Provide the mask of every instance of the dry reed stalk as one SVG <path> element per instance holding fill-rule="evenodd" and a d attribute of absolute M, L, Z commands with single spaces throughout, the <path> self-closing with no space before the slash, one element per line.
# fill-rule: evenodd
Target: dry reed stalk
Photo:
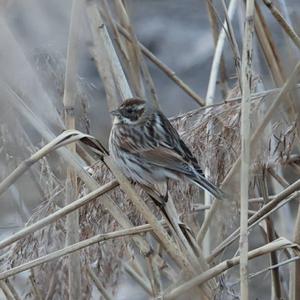
<path fill-rule="evenodd" d="M 148 278 L 145 278 L 138 273 L 127 263 L 125 263 L 124 266 L 125 271 L 141 286 L 145 292 L 151 296 L 153 296 L 153 294 L 152 290 L 151 285 L 149 282 Z"/>
<path fill-rule="evenodd" d="M 293 286 L 290 287 L 294 290 L 293 291 L 292 294 L 294 298 L 292 299 L 294 300 L 298 299 L 300 296 L 300 262 L 298 261 L 295 262 L 294 271 L 294 275 L 293 273 L 294 279 Z M 293 240 L 295 243 L 300 244 L 300 206 L 298 202 L 298 210 L 295 223 L 295 227 L 294 231 Z"/>
<path fill-rule="evenodd" d="M 272 268 L 271 272 L 272 276 L 272 286 L 271 291 L 275 290 L 274 291 L 277 299 L 281 299 L 282 298 L 281 293 L 282 295 L 281 289 L 282 291 L 280 280 L 279 268 Z M 264 204 L 269 202 L 268 188 L 265 175 L 264 169 L 262 169 L 261 174 L 258 175 L 258 185 L 261 193 L 264 200 Z M 266 228 L 267 242 L 269 243 L 273 241 L 274 240 L 275 232 L 274 225 L 271 218 L 267 217 L 265 220 Z M 270 253 L 270 260 L 271 266 L 279 264 L 278 263 L 278 261 L 276 252 L 275 251 Z"/>
<path fill-rule="evenodd" d="M 212 32 L 214 44 L 215 49 L 216 48 L 218 40 L 218 25 L 217 21 L 218 21 L 216 13 L 215 8 L 213 5 L 213 1 L 209 0 L 207 0 L 206 3 L 207 8 L 209 17 L 210 25 Z M 222 54 L 220 62 L 220 86 L 222 95 L 225 100 L 226 97 L 228 88 L 226 70 L 224 55 Z"/>
<path fill-rule="evenodd" d="M 256 3 L 255 7 L 256 9 L 255 26 L 258 37 L 266 60 L 270 69 L 271 74 L 276 86 L 280 86 L 285 82 L 286 78 L 284 70 L 283 65 L 280 59 L 279 52 L 276 47 L 276 44 L 274 43 L 270 29 L 268 27 L 260 8 Z M 290 93 L 286 100 L 289 106 L 289 109 L 286 109 L 285 113 L 288 119 L 293 120 L 296 114 L 296 108 L 297 102 L 293 94 L 294 93 Z"/>
<path fill-rule="evenodd" d="M 132 66 L 136 65 L 131 61 L 130 60 L 129 66 L 131 66 L 130 70 L 133 69 L 133 72 L 140 75 L 144 75 L 137 78 L 142 86 L 143 82 L 143 77 L 145 82 L 145 88 L 143 85 L 140 89 L 141 98 L 145 98 L 144 91 L 146 87 L 150 97 L 153 103 L 156 107 L 159 107 L 157 93 L 150 73 L 147 65 L 142 54 L 141 48 L 139 44 L 130 21 L 129 17 L 123 2 L 119 0 L 115 0 L 115 5 L 117 6 L 120 18 L 124 22 L 122 24 L 125 29 L 130 35 L 130 40 L 124 39 L 128 42 L 126 44 L 128 48 L 128 52 L 133 54 L 136 59 L 136 64 L 138 70 L 134 70 Z M 116 28 L 116 32 L 119 34 L 118 30 Z M 113 20 L 110 21 L 114 24 Z M 113 27 L 116 27 L 115 23 Z M 136 94 L 139 95 L 136 90 Z M 132 51 L 129 50 L 132 49 Z"/>
<path fill-rule="evenodd" d="M 149 50 L 142 44 L 138 42 L 140 48 L 143 54 L 153 63 L 163 72 L 188 95 L 201 106 L 205 106 L 205 100 L 200 96 L 185 83 L 181 80 L 171 68 L 161 61 Z M 133 42 L 131 38 L 129 33 L 118 23 L 116 23 L 117 28 L 120 33 L 127 39 L 132 42 Z"/>
<path fill-rule="evenodd" d="M 289 264 L 293 262 L 298 261 L 300 258 L 299 256 L 296 256 L 281 262 L 275 265 L 270 266 L 259 271 L 251 274 L 250 273 L 248 279 L 252 279 L 253 278 L 269 271 L 271 271 L 275 268 L 278 268 L 287 264 Z M 239 283 L 239 281 L 237 281 L 233 283 L 230 285 L 232 286 Z"/>
<path fill-rule="evenodd" d="M 88 274 L 91 278 L 98 290 L 101 294 L 105 300 L 111 300 L 113 299 L 111 295 L 110 296 L 108 292 L 105 288 L 93 270 L 89 264 L 86 265 L 86 266 Z"/>
<path fill-rule="evenodd" d="M 43 299 L 42 296 L 41 292 L 37 286 L 37 285 L 34 272 L 33 269 L 30 270 L 31 274 L 29 275 L 29 279 L 33 288 L 32 290 L 33 292 L 34 298 L 38 300 L 42 300 Z"/>
<path fill-rule="evenodd" d="M 65 248 L 55 251 L 51 252 L 51 253 L 38 258 L 7 270 L 0 273 L 0 280 L 4 279 L 35 267 L 53 260 L 70 254 L 74 252 L 78 251 L 94 244 L 102 242 L 107 240 L 130 236 L 131 235 L 138 235 L 145 232 L 152 230 L 152 227 L 147 224 L 146 225 L 142 225 L 127 229 L 123 229 L 118 231 L 115 231 L 110 233 L 100 234 L 96 235 L 91 238 L 84 240 L 72 245 L 64 247 Z"/>
<path fill-rule="evenodd" d="M 106 53 L 108 56 L 108 62 L 107 62 L 110 66 L 114 77 L 115 83 L 121 95 L 130 95 L 127 97 L 123 97 L 123 99 L 130 97 L 131 93 L 125 77 L 123 72 L 124 71 L 120 72 L 121 66 L 112 44 L 109 36 L 106 30 L 100 14 L 96 10 L 96 5 L 92 4 L 87 7 L 88 15 L 90 16 L 90 20 L 95 24 L 97 22 L 101 23 L 95 27 L 99 30 L 104 29 L 101 33 L 98 38 L 102 39 L 102 45 L 106 51 Z M 146 210 L 141 214 L 146 213 Z M 94 27 L 92 24 L 92 28 Z M 138 202 L 142 203 L 141 201 Z M 113 53 L 113 55 L 110 54 Z"/>
<path fill-rule="evenodd" d="M 50 140 L 54 138 L 53 134 L 41 120 L 26 106 L 21 98 L 11 89 L 6 85 L 4 91 L 7 92 L 13 104 L 22 104 L 20 105 L 16 105 L 16 107 L 29 122 L 35 126 L 40 133 L 46 140 Z M 76 160 L 72 154 L 66 150 L 68 149 L 58 149 L 58 153 L 61 154 L 67 163 L 76 168 L 77 174 L 83 181 L 90 190 L 98 189 L 99 185 L 96 180 L 91 177 L 83 168 L 79 163 L 77 157 Z M 109 196 L 104 194 L 102 198 L 102 203 L 112 215 L 117 222 L 124 228 L 132 227 L 132 224 L 129 219 L 127 215 L 125 215 Z M 151 253 L 151 247 L 142 237 L 136 236 L 132 238 L 136 244 L 145 257 Z M 91 142 L 95 144 L 95 141 Z"/>
<path fill-rule="evenodd" d="M 229 15 L 224 22 L 223 26 L 216 43 L 214 55 L 210 74 L 207 92 L 206 97 L 206 106 L 212 105 L 214 102 L 218 74 L 222 56 L 223 49 L 225 42 L 226 33 L 229 29 L 229 24 L 228 20 L 230 20 L 233 18 L 235 10 L 237 3 L 235 0 L 231 0 L 229 7 Z M 210 240 L 211 242 L 210 234 L 210 230 L 207 230 L 206 238 L 203 241 L 202 245 L 205 255 L 208 255 L 210 248 Z M 212 199 L 211 195 L 207 192 L 205 192 L 204 204 L 211 207 Z M 210 172 L 208 168 L 205 168 L 205 176 L 210 177 Z M 209 132 L 212 128 L 208 126 L 207 131 Z M 209 212 L 210 211 L 205 211 L 205 218 Z M 212 5 L 211 1 L 209 1 L 209 5 Z M 201 240 L 197 239 L 198 243 Z"/>
<path fill-rule="evenodd" d="M 250 146 L 250 150 L 255 148 L 256 143 L 259 141 L 262 134 L 264 130 L 270 121 L 276 109 L 281 103 L 285 98 L 290 90 L 291 90 L 297 79 L 298 74 L 300 69 L 300 62 L 295 67 L 291 74 L 286 81 L 283 86 L 279 93 L 272 103 L 265 115 L 263 120 L 261 122 L 257 127 L 251 137 Z M 214 201 L 197 235 L 197 242 L 200 243 L 204 237 L 207 230 L 211 221 L 217 210 L 220 205 L 220 201 Z M 240 165 L 240 156 L 233 165 L 231 169 L 222 183 L 222 186 L 226 186 L 230 181 L 236 172 Z"/>
<path fill-rule="evenodd" d="M 110 82 L 113 85 L 110 88 L 111 95 L 116 93 L 112 93 L 113 90 L 117 90 L 122 100 L 132 97 L 132 94 L 121 65 L 110 38 L 108 33 L 104 22 L 96 4 L 97 3 L 87 3 L 87 12 L 89 19 L 94 42 L 96 49 L 95 55 L 99 51 L 100 55 L 95 57 L 98 62 L 97 66 L 99 67 L 102 80 L 106 76 L 111 77 Z M 105 72 L 101 72 L 101 63 L 105 65 Z M 112 104 L 114 109 L 117 105 L 118 101 L 114 100 Z M 105 85 L 108 83 L 104 81 Z"/>
<path fill-rule="evenodd" d="M 98 142 L 94 138 L 89 135 L 87 135 L 75 130 L 74 131 L 66 131 L 61 134 L 55 138 L 50 142 L 35 153 L 29 158 L 25 160 L 20 164 L 19 164 L 17 168 L 0 183 L 0 195 L 7 190 L 7 188 L 13 184 L 21 175 L 29 169 L 32 165 L 51 152 L 61 147 L 77 141 L 91 138 L 91 143 Z"/>
<path fill-rule="evenodd" d="M 285 79 L 283 73 L 283 71 L 280 60 L 279 55 L 272 37 L 271 31 L 269 29 L 258 4 L 256 3 L 255 7 L 256 11 L 255 18 L 255 28 L 258 39 L 263 51 L 265 58 L 270 69 L 271 74 L 276 86 L 278 87 L 283 85 Z"/>
<path fill-rule="evenodd" d="M 156 218 L 146 205 L 140 198 L 132 187 L 130 183 L 127 178 L 123 175 L 109 158 L 105 160 L 109 167 L 112 172 L 119 182 L 121 186 L 139 211 L 143 216 L 148 223 L 152 226 L 153 231 L 158 239 L 162 244 L 165 250 L 172 258 L 182 270 L 186 273 L 188 277 L 194 276 L 198 272 L 202 271 L 206 269 L 206 265 L 197 261 L 192 257 L 188 251 L 183 251 L 186 249 L 180 249 L 172 240 L 166 231 L 159 223 Z M 212 292 L 207 284 L 206 286 L 203 287 L 203 290 L 199 290 L 199 291 L 205 300 Z"/>
<path fill-rule="evenodd" d="M 141 98 L 145 98 L 145 92 L 142 78 L 141 73 L 141 61 L 139 53 L 139 46 L 137 45 L 135 36 L 132 28 L 130 22 L 129 17 L 124 6 L 122 1 L 118 0 L 113 1 L 117 16 L 120 21 L 120 23 L 129 33 L 134 43 L 131 43 L 127 40 L 124 41 L 125 50 L 127 54 L 128 59 L 124 61 L 126 61 L 126 68 L 130 83 L 135 95 Z"/>
<path fill-rule="evenodd" d="M 153 229 L 156 235 L 165 246 L 167 245 L 166 250 L 177 263 L 186 270 L 188 274 L 194 274 L 194 267 L 189 263 L 191 262 L 197 266 L 198 262 L 192 257 L 188 253 L 184 253 L 184 255 L 178 255 L 178 250 L 181 252 L 179 249 L 176 249 L 175 244 L 172 243 L 171 239 L 168 239 L 166 233 L 162 227 L 157 223 L 156 219 L 149 211 L 144 203 L 137 196 L 135 192 L 124 177 L 118 171 L 108 159 L 106 162 L 113 171 L 113 173 L 122 179 L 122 183 L 120 182 L 121 186 L 126 187 L 127 194 L 135 198 L 130 200 L 132 200 L 137 208 L 146 220 L 150 222 L 154 227 Z M 126 93 L 127 84 L 124 84 L 126 81 L 123 71 L 117 78 L 115 73 L 119 71 L 120 64 L 118 60 L 117 56 L 112 55 L 110 57 L 112 70 L 115 65 L 119 66 L 112 71 L 115 77 L 116 84 L 121 91 L 121 95 Z M 115 53 L 111 42 L 107 42 L 105 46 L 108 51 Z M 211 292 L 206 288 L 200 293 L 206 293 L 210 294 Z M 110 41 L 108 33 L 105 36 L 105 41 Z M 200 268 L 204 269 L 207 267 L 201 262 Z M 91 14 L 90 10 L 92 6 L 88 9 L 88 13 Z M 102 23 L 100 14 L 98 17 Z M 207 297 L 204 294 L 203 297 Z M 189 259 L 186 258 L 189 257 Z"/>
<path fill-rule="evenodd" d="M 267 6 L 274 17 L 278 22 L 297 47 L 300 49 L 300 38 L 295 31 L 288 23 L 285 18 L 284 18 L 280 12 L 274 5 L 271 0 L 263 0 L 264 4 Z"/>
<path fill-rule="evenodd" d="M 220 64 L 226 37 L 226 32 L 228 29 L 226 20 L 222 27 L 215 50 L 212 64 L 210 74 L 207 92 L 206 97 L 206 101 L 214 100 L 215 96 L 216 86 L 219 69 Z M 228 16 L 229 20 L 232 20 L 234 16 L 236 9 L 238 1 L 236 0 L 231 0 L 229 5 L 228 12 Z"/>
<path fill-rule="evenodd" d="M 270 96 L 271 94 L 275 94 L 280 92 L 282 88 L 278 87 L 280 88 L 273 88 L 268 90 L 256 92 L 251 94 L 251 99 L 252 101 L 263 97 Z M 241 96 L 237 96 L 235 97 L 231 97 L 226 99 L 225 102 L 228 103 L 235 101 L 239 101 L 241 100 Z M 295 87 L 290 90 L 300 89 L 300 84 L 295 84 Z M 218 103 L 212 106 L 215 106 L 213 107 L 223 105 L 223 103 Z M 204 109 L 206 109 L 205 107 Z"/>
<path fill-rule="evenodd" d="M 196 285 L 200 285 L 204 283 L 208 280 L 215 277 L 225 271 L 240 263 L 241 258 L 239 256 L 226 260 L 215 266 L 211 268 L 205 272 L 199 275 L 187 282 L 177 287 L 166 295 L 165 294 L 163 299 L 167 300 L 171 300 L 188 291 Z M 254 258 L 260 256 L 267 254 L 273 251 L 276 251 L 287 248 L 295 248 L 295 254 L 299 253 L 299 245 L 295 244 L 284 238 L 280 238 L 261 247 L 255 249 L 248 252 L 248 258 L 249 260 Z"/>
<path fill-rule="evenodd" d="M 240 259 L 240 291 L 242 300 L 247 300 L 249 296 L 248 285 L 248 207 L 250 167 L 250 109 L 252 74 L 253 37 L 254 27 L 254 0 L 248 0 L 246 6 L 246 13 L 244 34 L 242 59 L 241 76 L 242 91 L 241 114 L 241 161 L 240 204 L 240 241 L 239 245 Z"/>
<path fill-rule="evenodd" d="M 298 191 L 300 188 L 300 180 L 298 180 L 282 191 L 277 195 L 276 195 L 274 199 L 266 204 L 259 210 L 258 210 L 256 214 L 249 218 L 248 222 L 248 226 L 251 226 L 259 222 L 265 217 L 282 202 L 285 204 L 294 199 L 300 196 Z M 212 251 L 210 256 L 206 259 L 210 262 L 213 259 L 226 247 L 235 239 L 239 236 L 239 228 L 231 234 L 218 246 Z"/>
<path fill-rule="evenodd" d="M 290 272 L 290 293 L 289 295 L 291 300 L 295 300 L 299 298 L 300 296 L 300 286 L 299 288 L 300 280 L 300 265 L 299 261 L 296 261 L 294 265 L 291 267 Z M 294 225 L 293 240 L 295 243 L 300 244 L 300 206 L 298 201 L 298 208 L 295 223 Z M 299 175 L 300 172 L 299 167 L 297 165 L 296 170 Z"/>
<path fill-rule="evenodd" d="M 0 287 L 5 296 L 7 300 L 17 300 L 14 296 L 14 295 L 9 287 L 4 280 L 1 280 L 0 283 Z"/>
<path fill-rule="evenodd" d="M 76 129 L 75 109 L 77 94 L 77 64 L 79 44 L 79 30 L 81 23 L 81 19 L 83 4 L 82 0 L 72 0 L 72 6 L 67 49 L 64 88 L 63 100 L 65 124 L 66 129 Z M 80 253 L 74 253 L 69 256 L 68 263 L 68 291 L 70 300 L 81 299 L 81 268 Z M 66 245 L 71 245 L 76 243 L 80 240 L 79 233 L 79 211 L 77 210 L 67 215 L 66 226 Z M 67 171 L 66 188 L 66 196 L 65 201 L 66 205 L 70 204 L 77 196 L 77 177 L 75 169 L 68 165 Z M 76 144 L 75 143 L 68 145 L 69 152 L 76 154 Z"/>
<path fill-rule="evenodd" d="M 126 63 L 129 61 L 128 55 L 124 43 L 118 30 L 112 15 L 111 9 L 109 5 L 107 0 L 102 0 L 101 4 L 103 5 L 99 6 L 100 14 L 101 12 L 102 16 L 112 29 L 113 32 L 115 37 L 115 40 L 122 56 L 122 57 Z"/>
<path fill-rule="evenodd" d="M 21 298 L 18 293 L 16 289 L 16 286 L 13 286 L 9 280 L 7 279 L 6 278 L 5 282 L 7 286 L 13 295 L 15 300 L 21 300 Z"/>
<path fill-rule="evenodd" d="M 29 234 L 34 232 L 56 221 L 86 204 L 104 194 L 116 187 L 119 184 L 115 181 L 112 181 L 96 189 L 92 192 L 76 200 L 62 208 L 38 221 L 26 227 L 4 239 L 0 241 L 0 250 L 10 245 L 16 241 L 21 239 Z"/>
<path fill-rule="evenodd" d="M 93 56 L 95 60 L 96 66 L 99 73 L 103 82 L 104 87 L 109 111 L 114 109 L 120 105 L 118 89 L 116 88 L 114 79 L 112 75 L 111 68 L 106 50 L 103 44 L 103 39 L 98 38 L 101 33 L 102 35 L 102 30 L 100 30 L 104 24 L 100 24 L 97 15 L 97 11 L 95 11 L 95 6 L 87 10 L 90 20 L 91 28 L 94 44 Z M 106 34 L 106 28 L 102 29 L 105 30 L 104 34 Z"/>
<path fill-rule="evenodd" d="M 240 53 L 234 31 L 232 26 L 231 21 L 228 15 L 228 11 L 224 0 L 221 0 L 222 5 L 224 10 L 225 19 L 227 26 L 228 30 L 227 35 L 229 43 L 230 44 L 234 59 L 234 63 L 236 71 L 237 80 L 239 84 L 240 88 L 241 86 L 241 60 Z"/>

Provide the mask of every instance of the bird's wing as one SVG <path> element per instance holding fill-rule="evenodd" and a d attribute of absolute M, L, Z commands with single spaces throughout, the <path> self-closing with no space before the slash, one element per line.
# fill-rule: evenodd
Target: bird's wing
<path fill-rule="evenodd" d="M 173 150 L 177 154 L 188 164 L 192 164 L 194 168 L 200 175 L 204 175 L 196 159 L 186 145 L 182 140 L 179 135 L 177 131 L 172 125 L 166 117 L 160 112 L 158 112 L 156 122 L 160 124 L 159 128 L 156 133 L 157 134 L 158 148 L 165 148 Z"/>
<path fill-rule="evenodd" d="M 149 163 L 158 167 L 159 167 L 180 173 L 183 175 L 190 176 L 192 175 L 193 171 L 192 167 L 178 154 L 172 150 L 164 147 L 159 147 L 150 150 L 140 151 L 139 156 Z"/>

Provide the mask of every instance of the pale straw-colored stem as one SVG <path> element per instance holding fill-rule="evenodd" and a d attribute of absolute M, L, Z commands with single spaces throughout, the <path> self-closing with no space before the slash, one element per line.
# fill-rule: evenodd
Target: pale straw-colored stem
<path fill-rule="evenodd" d="M 250 117 L 251 95 L 252 71 L 253 43 L 254 21 L 254 13 L 255 9 L 254 0 L 248 0 L 246 7 L 246 19 L 243 43 L 242 63 L 241 74 L 242 91 L 241 114 L 241 149 L 240 196 L 240 241 L 239 245 L 240 257 L 240 291 L 242 300 L 246 300 L 249 298 L 248 281 L 248 203 L 250 168 Z"/>

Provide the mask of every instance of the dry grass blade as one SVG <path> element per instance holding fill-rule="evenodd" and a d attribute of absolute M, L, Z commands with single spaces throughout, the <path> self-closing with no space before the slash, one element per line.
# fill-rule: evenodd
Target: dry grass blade
<path fill-rule="evenodd" d="M 241 258 L 238 256 L 231 259 L 226 260 L 215 266 L 203 273 L 197 276 L 191 280 L 179 286 L 164 296 L 164 299 L 169 300 L 174 299 L 185 292 L 186 292 L 196 285 L 200 285 L 212 278 L 240 263 Z M 248 258 L 249 260 L 254 258 L 260 256 L 267 254 L 273 251 L 277 251 L 281 249 L 290 248 L 296 248 L 299 253 L 299 246 L 296 244 L 294 244 L 288 240 L 283 238 L 281 238 L 274 241 L 256 249 L 252 250 L 248 253 Z"/>
<path fill-rule="evenodd" d="M 141 225 L 133 228 L 120 230 L 110 233 L 96 235 L 96 236 L 66 247 L 34 260 L 0 273 L 0 278 L 3 279 L 17 274 L 53 260 L 70 254 L 76 251 L 78 251 L 94 244 L 105 241 L 110 239 L 114 239 L 131 235 L 138 235 L 145 232 L 152 230 L 151 225 L 145 224 L 147 225 Z"/>
<path fill-rule="evenodd" d="M 50 152 L 54 151 L 63 146 L 82 140 L 84 143 L 92 146 L 95 152 L 105 154 L 101 151 L 104 149 L 95 138 L 89 135 L 80 132 L 75 130 L 69 130 L 64 132 L 58 136 L 38 151 L 29 158 L 24 161 L 8 176 L 0 183 L 0 195 L 11 185 L 25 172 L 35 163 L 42 158 L 50 153 Z"/>
<path fill-rule="evenodd" d="M 25 237 L 25 236 L 38 230 L 49 224 L 50 224 L 72 212 L 100 196 L 115 188 L 119 184 L 115 181 L 112 181 L 98 188 L 92 192 L 74 201 L 73 202 L 52 214 L 44 218 L 39 221 L 24 228 L 10 236 L 0 241 L 0 249 L 10 245 L 14 242 L 20 239 Z"/>

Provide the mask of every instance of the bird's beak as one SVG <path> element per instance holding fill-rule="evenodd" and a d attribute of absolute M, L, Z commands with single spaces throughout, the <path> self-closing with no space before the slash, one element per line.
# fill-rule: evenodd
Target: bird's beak
<path fill-rule="evenodd" d="M 120 113 L 118 109 L 110 111 L 110 115 L 111 114 L 114 116 L 118 116 Z"/>

